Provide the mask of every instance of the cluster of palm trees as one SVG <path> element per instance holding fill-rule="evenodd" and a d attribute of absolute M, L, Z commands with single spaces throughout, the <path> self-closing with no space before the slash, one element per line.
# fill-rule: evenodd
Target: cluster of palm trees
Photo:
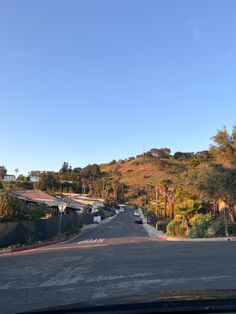
<path fill-rule="evenodd" d="M 93 177 L 87 178 L 81 178 L 82 184 L 82 194 L 86 194 L 87 192 L 90 196 L 94 196 L 103 198 L 106 202 L 112 204 L 110 203 L 116 204 L 120 201 L 124 200 L 125 187 L 124 183 L 121 182 L 121 175 L 120 171 L 116 168 L 110 176 L 106 175 L 102 176 L 99 178 L 91 178 Z"/>
<path fill-rule="evenodd" d="M 172 188 L 172 180 L 168 179 L 162 179 L 159 183 L 155 184 L 156 185 L 149 183 L 147 184 L 146 193 L 146 204 L 144 205 L 148 206 L 148 202 L 152 204 L 152 209 L 156 210 L 155 211 L 155 214 L 158 219 L 164 219 L 169 216 L 172 220 L 174 218 L 175 210 L 175 203 L 177 196 L 176 189 Z M 155 198 L 155 201 L 153 201 L 153 198 Z"/>

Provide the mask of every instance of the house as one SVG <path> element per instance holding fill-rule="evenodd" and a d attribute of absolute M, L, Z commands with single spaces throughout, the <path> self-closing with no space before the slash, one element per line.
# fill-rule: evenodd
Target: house
<path fill-rule="evenodd" d="M 98 202 L 94 202 L 92 205 L 92 213 L 96 212 L 100 209 L 98 208 L 104 207 L 104 203 L 102 202 L 96 201 Z"/>
<path fill-rule="evenodd" d="M 29 177 L 29 181 L 32 182 L 39 182 L 40 181 L 40 177 L 38 176 L 34 176 L 30 175 Z"/>
<path fill-rule="evenodd" d="M 28 190 L 18 191 L 14 193 L 18 199 L 24 200 L 30 202 L 45 204 L 50 207 L 58 207 L 60 200 L 40 190 L 36 189 L 31 189 L 33 190 Z"/>
<path fill-rule="evenodd" d="M 76 213 L 80 213 L 84 212 L 84 211 L 87 206 L 88 205 L 83 204 L 77 200 L 71 197 L 64 197 L 63 200 L 64 201 L 66 202 L 67 206 L 71 211 L 75 211 Z"/>
<path fill-rule="evenodd" d="M 13 182 L 11 181 L 15 182 L 16 180 L 16 179 L 15 175 L 6 174 L 3 179 L 2 181 L 5 182 Z"/>
<path fill-rule="evenodd" d="M 74 194 L 74 195 L 70 197 L 74 198 L 72 199 L 84 205 L 88 205 L 91 206 L 91 212 L 93 213 L 98 211 L 100 209 L 98 208 L 104 207 L 104 200 L 99 198 L 91 198 L 87 196 L 78 195 Z"/>

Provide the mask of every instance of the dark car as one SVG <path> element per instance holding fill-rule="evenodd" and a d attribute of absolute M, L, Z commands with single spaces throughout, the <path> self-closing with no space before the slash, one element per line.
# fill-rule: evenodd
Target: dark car
<path fill-rule="evenodd" d="M 135 220 L 135 223 L 142 224 L 143 224 L 143 221 L 141 217 L 137 217 Z"/>

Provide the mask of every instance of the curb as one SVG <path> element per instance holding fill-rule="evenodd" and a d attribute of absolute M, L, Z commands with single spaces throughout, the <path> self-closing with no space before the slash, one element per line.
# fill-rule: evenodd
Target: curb
<path fill-rule="evenodd" d="M 164 235 L 157 235 L 156 239 L 160 241 L 168 241 L 168 237 Z"/>
<path fill-rule="evenodd" d="M 11 249 L 4 249 L 0 251 L 0 256 L 3 255 L 11 253 Z"/>
<path fill-rule="evenodd" d="M 19 252 L 31 250 L 37 248 L 46 246 L 54 244 L 56 244 L 60 243 L 64 241 L 64 239 L 62 240 L 58 240 L 50 241 L 42 243 L 29 246 L 24 247 L 14 248 L 10 249 L 9 253 L 14 253 Z"/>
<path fill-rule="evenodd" d="M 218 237 L 220 238 L 183 238 L 169 237 L 165 235 L 164 236 L 160 235 L 157 235 L 156 239 L 160 241 L 178 242 L 221 242 L 236 241 L 236 237 L 231 237 L 225 238 L 227 237 L 222 238 Z"/>

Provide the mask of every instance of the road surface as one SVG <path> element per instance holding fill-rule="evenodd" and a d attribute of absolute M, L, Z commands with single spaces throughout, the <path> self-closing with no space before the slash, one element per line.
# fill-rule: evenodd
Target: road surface
<path fill-rule="evenodd" d="M 180 289 L 236 288 L 236 242 L 166 242 L 149 239 L 142 225 L 134 224 L 133 210 L 127 210 L 109 221 L 88 229 L 74 239 L 72 243 L 66 243 L 15 254 L 0 256 L 0 305 L 1 313 L 12 313 L 50 306 L 96 300 L 110 297 L 143 294 Z"/>

